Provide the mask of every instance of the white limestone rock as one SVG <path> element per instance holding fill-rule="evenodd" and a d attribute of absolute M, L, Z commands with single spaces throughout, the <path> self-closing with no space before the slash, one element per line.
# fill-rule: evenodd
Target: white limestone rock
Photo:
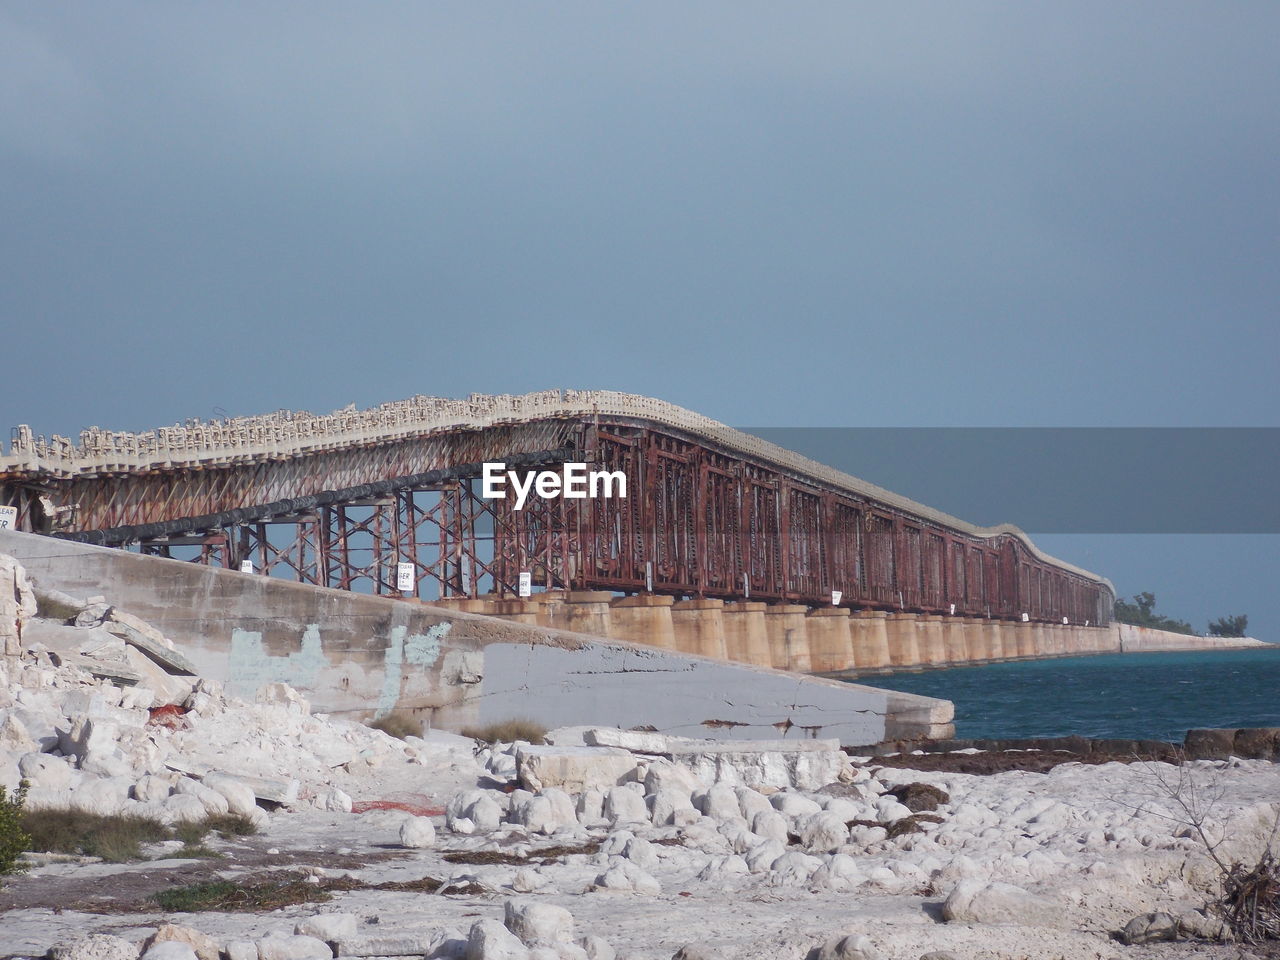
<path fill-rule="evenodd" d="M 704 815 L 719 820 L 724 820 L 730 818 L 740 818 L 743 814 L 735 791 L 732 786 L 726 783 L 714 783 L 702 797 L 701 810 Z"/>
<path fill-rule="evenodd" d="M 217 772 L 208 774 L 203 779 L 204 786 L 218 793 L 225 799 L 230 813 L 240 816 L 252 816 L 259 810 L 255 793 L 252 787 L 242 779 L 225 773 Z"/>
<path fill-rule="evenodd" d="M 714 884 L 721 883 L 730 878 L 748 875 L 750 872 L 746 862 L 740 855 L 733 855 L 712 857 L 697 876 L 700 881 Z"/>
<path fill-rule="evenodd" d="M 866 879 L 853 857 L 843 853 L 837 853 L 827 857 L 811 877 L 811 881 L 815 887 L 835 891 L 850 891 L 861 885 Z"/>
<path fill-rule="evenodd" d="M 188 794 L 182 794 L 174 793 L 160 802 L 160 817 L 165 824 L 193 823 L 205 819 L 208 814 L 207 809 L 199 797 Z"/>
<path fill-rule="evenodd" d="M 425 849 L 434 846 L 436 838 L 436 833 L 434 825 L 428 817 L 411 816 L 402 821 L 399 832 L 399 841 L 402 846 L 409 849 Z"/>
<path fill-rule="evenodd" d="M 678 821 L 683 820 L 689 822 L 690 815 L 695 818 L 699 815 L 690 801 L 690 794 L 681 789 L 662 785 L 646 799 L 651 812 L 651 822 L 656 826 L 679 825 Z"/>
<path fill-rule="evenodd" d="M 353 913 L 325 913 L 306 918 L 297 922 L 294 928 L 295 935 L 312 937 L 327 942 L 351 938 L 357 935 L 358 919 Z"/>
<path fill-rule="evenodd" d="M 336 787 L 331 787 L 317 794 L 314 802 L 317 809 L 335 813 L 350 813 L 353 806 L 353 798 L 344 791 Z"/>
<path fill-rule="evenodd" d="M 885 956 L 865 935 L 851 934 L 828 940 L 817 952 L 817 960 L 885 960 Z"/>
<path fill-rule="evenodd" d="M 789 839 L 789 831 L 787 819 L 780 813 L 771 808 L 757 813 L 751 822 L 751 832 L 761 839 L 773 839 L 785 845 Z"/>
<path fill-rule="evenodd" d="M 657 869 L 659 862 L 655 847 L 646 839 L 634 836 L 624 844 L 621 855 L 646 871 L 652 871 Z"/>
<path fill-rule="evenodd" d="M 781 843 L 775 840 L 763 840 L 745 854 L 744 859 L 750 872 L 754 874 L 761 874 L 767 872 L 775 861 L 786 853 L 786 847 Z"/>
<path fill-rule="evenodd" d="M 1011 884 L 999 882 L 988 882 L 980 878 L 962 880 L 952 891 L 943 903 L 942 911 L 944 919 L 951 922 L 1053 927 L 1059 924 L 1062 912 L 1055 903 Z"/>
<path fill-rule="evenodd" d="M 161 776 L 147 775 L 138 779 L 132 789 L 132 796 L 141 803 L 149 804 L 161 802 L 171 795 L 173 786 L 169 779 Z"/>
<path fill-rule="evenodd" d="M 568 910 L 554 905 L 526 899 L 508 899 L 504 906 L 504 925 L 527 946 L 553 946 L 573 941 L 573 918 Z"/>
<path fill-rule="evenodd" d="M 817 870 L 824 865 L 819 858 L 795 851 L 783 854 L 770 865 L 769 882 L 777 886 L 805 886 Z"/>
<path fill-rule="evenodd" d="M 641 823 L 649 821 L 649 814 L 643 794 L 629 784 L 609 788 L 605 795 L 603 807 L 603 814 L 606 820 L 615 825 L 626 823 Z"/>
<path fill-rule="evenodd" d="M 199 801 L 208 816 L 226 816 L 229 812 L 229 803 L 223 794 L 199 782 L 183 776 L 174 786 L 173 794 L 180 796 L 190 796 Z"/>
<path fill-rule="evenodd" d="M 82 782 L 72 790 L 69 806 L 73 809 L 85 813 L 108 816 L 118 813 L 127 801 L 132 782 L 123 778 L 91 778 Z"/>
<path fill-rule="evenodd" d="M 273 682 L 265 685 L 258 690 L 255 696 L 256 703 L 283 706 L 290 711 L 304 715 L 310 713 L 310 706 L 307 700 L 297 691 L 288 684 L 283 682 Z M 261 960 L 269 960 L 265 957 Z"/>
<path fill-rule="evenodd" d="M 163 941 L 154 944 L 142 953 L 141 960 L 198 960 L 197 954 L 191 946 L 185 943 L 174 941 Z"/>
<path fill-rule="evenodd" d="M 669 751 L 673 761 L 687 767 L 699 778 L 710 783 L 721 782 L 757 787 L 790 788 L 802 790 L 816 790 L 847 775 L 849 759 L 840 748 L 839 740 L 778 740 L 774 741 L 730 741 L 672 742 Z"/>
<path fill-rule="evenodd" d="M 610 788 L 624 782 L 636 769 L 636 759 L 627 751 L 609 747 L 539 746 L 523 744 L 517 748 L 516 757 L 518 775 L 522 786 L 535 793 L 547 787 L 559 787 L 572 794 L 576 794 L 592 787 Z"/>
<path fill-rule="evenodd" d="M 661 887 L 658 881 L 640 867 L 628 860 L 621 858 L 614 858 L 607 870 L 595 878 L 593 889 L 604 891 L 631 892 L 648 895 L 657 895 L 661 893 Z"/>
<path fill-rule="evenodd" d="M 696 791 L 705 791 L 707 784 L 702 781 L 687 767 L 677 764 L 664 758 L 655 758 L 649 762 L 644 774 L 643 781 L 646 793 L 651 794 L 665 788 L 682 792 L 686 798 Z"/>
<path fill-rule="evenodd" d="M 266 937 L 256 941 L 260 960 L 333 960 L 333 951 L 324 941 L 312 936 L 285 936 L 278 935 Z"/>
<path fill-rule="evenodd" d="M 451 831 L 461 833 L 490 833 L 498 829 L 502 820 L 503 810 L 496 800 L 483 790 L 468 790 L 455 795 L 446 806 L 446 825 Z"/>
<path fill-rule="evenodd" d="M 39 745 L 31 735 L 26 726 L 18 716 L 15 710 L 0 711 L 0 753 L 16 753 L 39 752 Z"/>
<path fill-rule="evenodd" d="M 750 822 L 758 813 L 774 810 L 769 799 L 754 788 L 742 786 L 735 787 L 735 793 L 742 816 Z"/>
<path fill-rule="evenodd" d="M 212 937 L 194 928 L 177 924 L 167 923 L 157 929 L 144 943 L 143 948 L 144 954 L 156 945 L 165 942 L 173 942 L 187 945 L 195 952 L 199 960 L 220 960 L 220 952 L 218 944 Z"/>
<path fill-rule="evenodd" d="M 770 802 L 775 809 L 790 821 L 793 821 L 819 813 L 822 809 L 818 803 L 811 799 L 793 791 L 782 791 L 769 797 Z"/>
<path fill-rule="evenodd" d="M 63 790 L 69 788 L 72 782 L 72 769 L 66 761 L 41 752 L 27 752 L 18 759 L 18 767 L 21 777 L 27 779 L 32 787 L 38 787 L 54 790 Z"/>
<path fill-rule="evenodd" d="M 93 934 L 78 937 L 71 941 L 54 946 L 49 952 L 50 960 L 138 960 L 141 945 L 114 936 L 103 934 Z"/>
<path fill-rule="evenodd" d="M 518 893 L 532 893 L 546 885 L 548 881 L 546 877 L 537 870 L 526 867 L 522 867 L 516 871 L 511 885 L 513 890 Z"/>
<path fill-rule="evenodd" d="M 660 755 L 668 752 L 671 738 L 659 733 L 595 727 L 583 730 L 581 736 L 582 742 L 589 746 L 621 748 L 633 753 L 639 753 Z"/>
<path fill-rule="evenodd" d="M 469 932 L 466 945 L 465 960 L 530 960 L 529 950 L 501 921 L 485 919 L 475 922 Z"/>
<path fill-rule="evenodd" d="M 509 820 L 513 823 L 525 826 L 529 832 L 550 835 L 560 824 L 557 820 L 550 800 L 542 796 L 527 796 L 513 803 Z"/>
<path fill-rule="evenodd" d="M 837 816 L 826 811 L 811 815 L 798 823 L 800 840 L 805 849 L 811 853 L 827 853 L 836 851 L 849 840 L 849 832 L 844 822 Z"/>
<path fill-rule="evenodd" d="M 891 796 L 884 796 L 875 802 L 875 818 L 879 823 L 888 825 L 912 815 L 912 811 L 907 807 Z"/>
<path fill-rule="evenodd" d="M 577 941 L 579 947 L 581 947 L 588 960 L 616 960 L 616 950 L 605 940 L 599 936 L 589 935 L 581 938 Z"/>

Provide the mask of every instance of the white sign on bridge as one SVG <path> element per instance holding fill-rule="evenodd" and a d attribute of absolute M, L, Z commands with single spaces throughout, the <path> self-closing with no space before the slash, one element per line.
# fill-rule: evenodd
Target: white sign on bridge
<path fill-rule="evenodd" d="M 397 590 L 403 593 L 412 593 L 415 589 L 415 577 L 414 564 L 411 562 L 399 562 L 397 565 Z"/>
<path fill-rule="evenodd" d="M 0 506 L 0 530 L 11 529 L 16 529 L 18 512 L 16 507 L 10 506 Z"/>

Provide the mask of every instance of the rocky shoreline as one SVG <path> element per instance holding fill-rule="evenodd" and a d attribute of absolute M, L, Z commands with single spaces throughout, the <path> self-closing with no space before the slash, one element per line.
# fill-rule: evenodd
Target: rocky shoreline
<path fill-rule="evenodd" d="M 237 814 L 258 832 L 209 838 L 202 852 L 169 840 L 145 847 L 148 860 L 114 863 L 83 856 L 33 856 L 28 871 L 0 886 L 0 956 L 104 960 L 319 960 L 378 957 L 546 960 L 550 958 L 848 958 L 1012 958 L 1237 957 L 1244 948 L 1209 905 L 1221 892 L 1217 858 L 1254 863 L 1277 831 L 1280 766 L 1234 753 L 1237 744 L 1275 750 L 1272 734 L 1189 737 L 1226 757 L 1119 758 L 1133 743 L 1091 741 L 907 744 L 850 757 L 833 741 L 790 740 L 723 743 L 604 728 L 551 730 L 545 744 L 478 742 L 438 732 L 398 739 L 360 724 L 311 713 L 304 699 L 283 683 L 265 684 L 254 702 L 239 700 L 190 672 L 166 637 L 105 603 L 70 599 L 50 617 L 10 562 L 19 632 L 0 661 L 0 782 L 11 791 L 28 779 L 27 810 L 146 817 L 171 826 Z M 962 766 L 1002 757 L 973 773 Z"/>

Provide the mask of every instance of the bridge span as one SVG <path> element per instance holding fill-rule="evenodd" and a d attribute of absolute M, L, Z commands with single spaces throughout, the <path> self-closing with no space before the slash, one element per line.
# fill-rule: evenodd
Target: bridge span
<path fill-rule="evenodd" d="M 596 604 L 629 595 L 632 607 L 673 603 L 680 609 L 714 609 L 717 602 L 774 613 L 834 611 L 945 622 L 1026 624 L 1042 632 L 1109 625 L 1115 595 L 1108 580 L 1043 553 L 1013 525 L 981 528 L 661 400 L 608 391 L 547 391 L 523 396 L 473 396 L 464 401 L 424 397 L 320 416 L 299 412 L 185 424 L 138 434 L 86 429 L 77 443 L 15 427 L 9 453 L 0 458 L 0 503 L 16 509 L 17 529 L 237 569 L 323 586 L 455 605 L 526 618 L 518 593 L 522 573 L 540 593 Z M 626 475 L 626 499 L 531 499 L 523 508 L 481 496 L 481 464 L 499 460 L 521 473 L 575 461 Z"/>

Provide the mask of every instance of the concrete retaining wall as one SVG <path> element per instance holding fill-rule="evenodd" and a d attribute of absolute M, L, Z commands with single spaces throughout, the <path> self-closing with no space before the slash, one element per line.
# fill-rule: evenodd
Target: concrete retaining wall
<path fill-rule="evenodd" d="M 1271 645 L 1253 638 L 1231 638 L 1199 637 L 1126 624 L 1115 624 L 1113 628 L 1116 636 L 1116 650 L 1120 652 L 1148 652 L 1189 651 L 1223 649 L 1240 649 L 1254 647 L 1266 647 Z"/>
<path fill-rule="evenodd" d="M 730 739 L 834 737 L 849 745 L 867 745 L 888 739 L 951 735 L 951 702 L 706 658 L 405 601 L 375 597 L 9 531 L 0 531 L 0 552 L 20 559 L 38 588 L 51 588 L 79 597 L 102 595 L 111 603 L 150 622 L 175 641 L 203 675 L 224 681 L 233 693 L 250 696 L 263 683 L 283 679 L 306 693 L 316 710 L 369 716 L 399 709 L 420 713 L 441 729 L 522 717 L 552 726 L 570 723 L 653 727 L 663 732 Z"/>

